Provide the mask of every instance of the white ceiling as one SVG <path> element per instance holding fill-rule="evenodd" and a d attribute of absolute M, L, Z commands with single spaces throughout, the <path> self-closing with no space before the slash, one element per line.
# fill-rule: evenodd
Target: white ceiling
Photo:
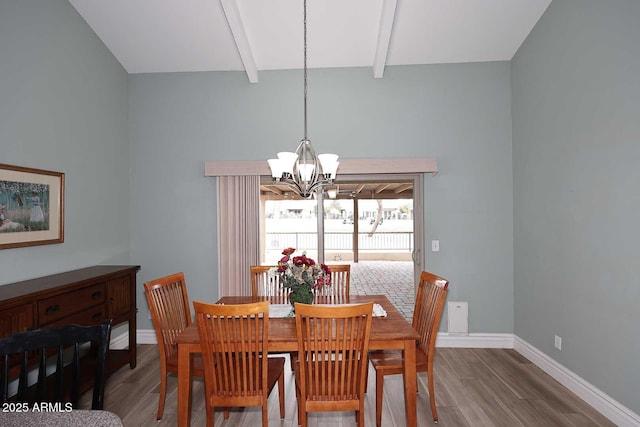
<path fill-rule="evenodd" d="M 258 82 L 260 70 L 302 68 L 303 54 L 303 0 L 69 0 L 129 73 L 179 72 L 188 71 L 245 70 L 250 81 Z M 426 64 L 496 61 L 510 60 L 552 0 L 308 0 L 308 67 L 371 67 L 375 77 L 383 77 L 384 65 Z"/>

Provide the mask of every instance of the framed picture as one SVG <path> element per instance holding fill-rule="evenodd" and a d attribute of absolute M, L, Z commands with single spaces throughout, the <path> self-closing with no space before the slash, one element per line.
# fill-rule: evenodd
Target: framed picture
<path fill-rule="evenodd" d="M 64 242 L 64 173 L 55 172 L 24 167 L 0 164 L 0 249 L 59 243 Z"/>

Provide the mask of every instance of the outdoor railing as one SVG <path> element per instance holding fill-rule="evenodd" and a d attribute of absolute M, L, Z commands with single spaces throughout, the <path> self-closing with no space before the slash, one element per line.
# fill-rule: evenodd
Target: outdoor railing
<path fill-rule="evenodd" d="M 368 232 L 358 233 L 358 252 L 375 251 L 400 251 L 413 252 L 413 232 L 376 232 L 370 235 Z M 272 233 L 266 233 L 266 248 L 269 250 L 280 250 L 284 248 L 291 247 L 296 248 L 297 251 L 313 251 L 317 250 L 317 233 L 313 232 L 274 232 Z M 353 232 L 325 232 L 325 251 L 353 251 Z"/>

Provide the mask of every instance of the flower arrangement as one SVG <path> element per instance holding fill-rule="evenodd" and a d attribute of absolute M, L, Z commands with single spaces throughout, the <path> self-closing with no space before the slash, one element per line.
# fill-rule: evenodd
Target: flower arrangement
<path fill-rule="evenodd" d="M 305 253 L 299 256 L 292 256 L 295 251 L 295 248 L 285 248 L 282 253 L 283 256 L 279 262 L 276 272 L 283 286 L 291 289 L 289 299 L 292 305 L 296 302 L 311 304 L 313 301 L 313 290 L 321 286 L 327 286 L 331 284 L 330 268 L 324 264 L 319 265 L 312 259 L 307 257 Z"/>

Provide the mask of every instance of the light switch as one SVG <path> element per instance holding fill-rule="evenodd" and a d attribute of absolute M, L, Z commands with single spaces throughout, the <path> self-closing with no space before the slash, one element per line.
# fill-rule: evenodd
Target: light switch
<path fill-rule="evenodd" d="M 432 252 L 438 252 L 439 250 L 439 240 L 432 240 Z"/>

